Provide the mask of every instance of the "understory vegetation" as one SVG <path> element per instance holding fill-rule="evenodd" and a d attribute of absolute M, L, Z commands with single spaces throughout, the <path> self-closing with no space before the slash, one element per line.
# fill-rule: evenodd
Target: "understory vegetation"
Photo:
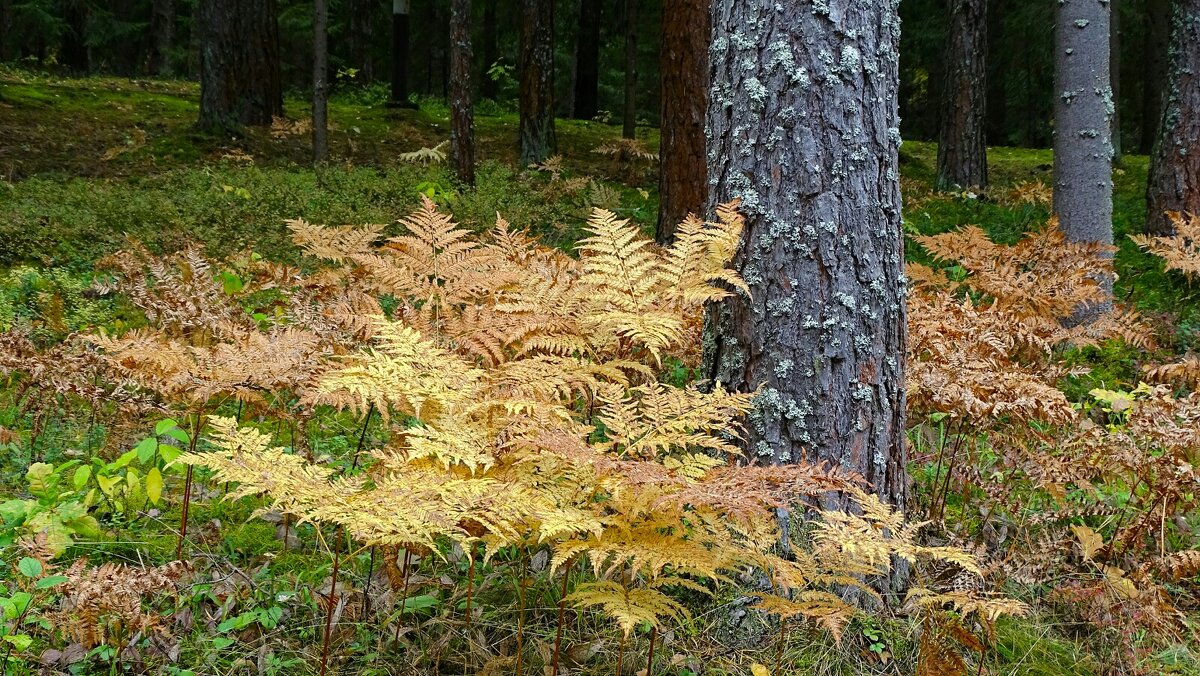
<path fill-rule="evenodd" d="M 1067 243 L 1050 217 L 1049 152 L 992 148 L 989 192 L 934 193 L 934 146 L 910 142 L 901 149 L 909 277 L 908 414 L 913 503 L 906 517 L 882 505 L 857 476 L 822 464 L 764 467 L 741 463 L 736 446 L 753 398 L 699 381 L 703 305 L 744 285 L 729 265 L 742 230 L 736 204 L 682 224 L 671 247 L 654 245 L 656 134 L 618 141 L 619 129 L 595 122 L 560 122 L 558 155 L 537 166 L 514 168 L 513 115 L 477 115 L 481 161 L 476 188 L 459 187 L 445 168 L 446 109 L 435 103 L 398 111 L 350 96 L 331 102 L 333 166 L 303 168 L 306 107 L 293 101 L 272 129 L 224 138 L 194 133 L 194 85 L 108 79 L 64 80 L 5 70 L 0 95 L 0 154 L 0 559 L 0 652 L 6 673 L 304 674 L 308 673 L 581 674 L 980 673 L 1003 674 L 1200 673 L 1196 644 L 1200 456 L 1199 218 L 1177 214 L 1175 238 L 1134 237 L 1145 217 L 1146 158 L 1127 155 L 1115 183 L 1115 248 Z M 1118 309 L 1093 325 L 1063 323 L 1081 304 L 1113 302 Z M 780 534 L 781 508 L 804 514 Z"/>

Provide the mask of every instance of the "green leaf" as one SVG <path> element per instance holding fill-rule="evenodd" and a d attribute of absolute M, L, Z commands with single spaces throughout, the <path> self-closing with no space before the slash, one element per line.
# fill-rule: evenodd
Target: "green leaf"
<path fill-rule="evenodd" d="M 120 477 L 113 477 L 102 475 L 97 475 L 96 478 L 102 493 L 110 498 L 113 497 L 115 486 L 120 482 Z"/>
<path fill-rule="evenodd" d="M 178 427 L 176 427 L 167 431 L 164 435 L 174 439 L 184 445 L 190 444 L 190 435 L 184 430 Z"/>
<path fill-rule="evenodd" d="M 145 464 L 152 460 L 157 450 L 158 444 L 157 439 L 152 437 L 147 437 L 139 442 L 135 448 L 139 463 Z"/>
<path fill-rule="evenodd" d="M 54 576 L 49 576 L 38 580 L 34 585 L 35 588 L 40 589 L 45 589 L 53 587 L 68 581 L 67 576 L 58 575 Z"/>
<path fill-rule="evenodd" d="M 226 637 L 214 637 L 212 640 L 213 646 L 218 650 L 222 650 L 236 643 L 236 640 Z"/>
<path fill-rule="evenodd" d="M 138 457 L 138 451 L 135 449 L 127 452 L 105 468 L 109 471 L 113 471 L 121 469 L 129 465 L 134 459 Z"/>
<path fill-rule="evenodd" d="M 168 466 L 172 463 L 183 453 L 182 449 L 172 445 L 163 444 L 158 447 L 158 451 L 160 456 Z"/>
<path fill-rule="evenodd" d="M 33 578 L 41 575 L 43 568 L 41 562 L 31 557 L 23 557 L 18 563 L 18 569 L 20 573 L 26 577 Z"/>
<path fill-rule="evenodd" d="M 155 433 L 158 437 L 164 435 L 171 429 L 178 426 L 178 422 L 173 419 L 167 418 L 158 422 L 155 427 Z"/>
<path fill-rule="evenodd" d="M 92 471 L 91 466 L 85 465 L 77 468 L 74 473 L 73 478 L 73 485 L 75 490 L 78 491 L 82 490 L 87 484 L 91 477 Z"/>
<path fill-rule="evenodd" d="M 405 600 L 405 611 L 417 611 L 426 610 L 437 606 L 440 602 L 437 596 L 430 595 L 421 595 L 410 597 Z"/>
<path fill-rule="evenodd" d="M 163 478 L 159 469 L 155 466 L 147 474 L 145 478 L 145 492 L 150 502 L 154 505 L 158 505 L 161 498 L 163 486 Z"/>
<path fill-rule="evenodd" d="M 18 651 L 26 651 L 32 644 L 33 638 L 26 634 L 11 634 L 3 637 L 3 640 L 11 644 Z"/>

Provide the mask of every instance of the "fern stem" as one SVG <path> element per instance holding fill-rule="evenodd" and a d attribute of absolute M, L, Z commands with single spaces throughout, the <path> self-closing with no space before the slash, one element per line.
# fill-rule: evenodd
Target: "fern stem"
<path fill-rule="evenodd" d="M 657 626 L 652 624 L 649 642 L 649 646 L 646 672 L 646 676 L 652 676 L 653 672 L 654 653 L 657 634 Z"/>
<path fill-rule="evenodd" d="M 565 607 L 569 580 L 571 571 L 574 566 L 574 561 L 570 561 L 564 569 L 562 588 L 558 605 L 558 614 L 556 634 L 552 662 L 552 672 L 551 676 L 558 676 L 560 649 L 565 617 Z"/>
<path fill-rule="evenodd" d="M 519 610 L 516 653 L 517 664 L 516 667 L 516 676 L 521 676 L 523 671 L 523 654 L 526 601 L 526 593 L 528 556 L 523 557 L 521 573 L 521 577 L 518 584 L 519 596 Z"/>
<path fill-rule="evenodd" d="M 775 672 L 776 676 L 783 676 L 782 665 L 785 643 L 786 639 L 787 621 L 786 617 L 780 616 L 781 625 L 777 649 L 777 655 Z"/>
<path fill-rule="evenodd" d="M 471 607 L 472 599 L 473 585 L 475 574 L 475 563 L 474 550 L 469 553 L 469 564 L 466 597 L 466 605 L 465 610 L 466 620 L 466 625 L 469 629 L 471 625 L 472 619 Z"/>
<path fill-rule="evenodd" d="M 369 407 L 368 412 L 361 429 L 358 442 L 350 471 L 357 469 L 360 456 L 364 443 L 367 430 L 372 416 L 375 410 L 373 402 Z"/>
<path fill-rule="evenodd" d="M 623 630 L 618 649 L 617 662 L 615 672 L 614 671 L 615 676 L 621 676 L 622 672 L 623 654 L 624 656 L 627 634 Z"/>
<path fill-rule="evenodd" d="M 400 634 L 403 623 L 403 619 L 406 607 L 409 583 L 411 556 L 411 550 L 405 549 L 403 584 L 402 595 L 400 602 L 400 607 L 395 635 L 394 642 L 398 644 L 400 639 Z"/>
<path fill-rule="evenodd" d="M 331 638 L 333 617 L 336 605 L 340 555 L 339 545 L 342 537 L 342 528 L 339 526 L 333 541 L 333 564 L 331 576 L 331 588 L 327 608 L 327 614 L 323 639 L 320 672 L 320 676 L 325 676 L 326 672 Z"/>
<path fill-rule="evenodd" d="M 183 547 L 186 538 L 193 482 L 194 466 L 189 464 L 186 471 L 183 501 L 181 509 L 181 517 L 175 557 L 176 560 L 181 560 Z M 197 445 L 202 426 L 202 418 L 201 413 L 197 412 L 194 418 L 192 435 L 189 441 L 189 453 L 194 455 Z"/>
<path fill-rule="evenodd" d="M 364 618 L 368 617 L 370 613 L 371 607 L 370 586 L 374 571 L 376 552 L 376 547 L 373 545 L 370 549 L 370 555 L 369 564 L 363 591 L 364 596 L 362 613 Z"/>

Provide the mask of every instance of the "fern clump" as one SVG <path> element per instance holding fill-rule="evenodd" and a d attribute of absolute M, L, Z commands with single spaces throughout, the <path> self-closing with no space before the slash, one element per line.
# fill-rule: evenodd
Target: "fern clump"
<path fill-rule="evenodd" d="M 917 545 L 917 529 L 861 489 L 861 478 L 818 465 L 751 467 L 738 464 L 742 420 L 753 394 L 670 386 L 658 380 L 664 358 L 696 360 L 703 304 L 746 289 L 739 276 L 728 268 L 744 224 L 732 206 L 721 207 L 714 223 L 690 218 L 679 227 L 676 244 L 663 250 L 609 211 L 595 211 L 576 258 L 538 244 L 500 219 L 484 237 L 467 233 L 427 200 L 403 224 L 404 234 L 381 241 L 381 227 L 328 228 L 294 220 L 289 225 L 305 252 L 328 263 L 308 281 L 292 276 L 293 289 L 336 288 L 342 296 L 394 297 L 391 316 L 375 312 L 359 334 L 368 339 L 350 349 L 305 352 L 319 362 L 295 388 L 304 411 L 330 407 L 366 415 L 378 410 L 391 434 L 362 472 L 343 473 L 293 454 L 253 428 L 219 416 L 210 420 L 212 452 L 185 455 L 183 461 L 212 468 L 215 480 L 235 483 L 234 496 L 266 494 L 275 509 L 309 522 L 335 524 L 361 542 L 444 556 L 451 545 L 485 561 L 504 548 L 549 550 L 551 571 L 587 560 L 593 580 L 577 587 L 570 599 L 580 606 L 601 608 L 628 634 L 640 621 L 657 625 L 687 615 L 687 607 L 667 593 L 675 587 L 704 593 L 749 566 L 767 572 L 776 591 L 763 608 L 771 612 L 812 617 L 837 632 L 852 611 L 836 589 L 849 585 L 871 593 L 867 578 L 887 573 L 893 559 L 939 558 L 974 572 L 973 559 L 958 550 Z M 817 526 L 812 548 L 787 560 L 777 555 L 777 510 L 834 490 L 853 496 L 857 512 L 828 514 Z"/>

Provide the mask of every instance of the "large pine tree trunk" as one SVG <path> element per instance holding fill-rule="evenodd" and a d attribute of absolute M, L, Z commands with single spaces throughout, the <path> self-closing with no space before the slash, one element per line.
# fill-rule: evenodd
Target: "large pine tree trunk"
<path fill-rule="evenodd" d="M 489 71 L 498 58 L 497 25 L 497 0 L 485 0 L 483 16 L 482 38 L 481 93 L 482 98 L 495 100 L 498 94 L 496 81 L 490 76 Z"/>
<path fill-rule="evenodd" d="M 1159 136 L 1162 113 L 1163 95 L 1169 66 L 1166 47 L 1170 39 L 1170 0 L 1145 0 L 1147 25 L 1144 45 L 1143 74 L 1142 80 L 1143 94 L 1142 126 L 1139 150 L 1141 154 L 1150 154 Z"/>
<path fill-rule="evenodd" d="M 747 434 L 750 457 L 769 462 L 827 461 L 861 474 L 884 501 L 903 507 L 906 500 L 904 344 L 906 335 L 899 174 L 898 55 L 899 33 L 898 0 L 834 1 L 817 5 L 800 1 L 713 0 L 712 84 L 708 117 L 709 206 L 739 197 L 748 223 L 735 264 L 750 287 L 750 296 L 738 294 L 710 312 L 705 339 L 706 376 L 739 391 L 759 391 Z"/>
<path fill-rule="evenodd" d="M 540 162 L 556 152 L 553 91 L 554 87 L 553 36 L 554 0 L 522 0 L 520 36 L 519 156 L 521 167 Z"/>
<path fill-rule="evenodd" d="M 1066 237 L 1075 241 L 1113 243 L 1112 219 L 1113 203 L 1111 124 L 1112 107 L 1109 60 L 1110 6 L 1098 0 L 1059 0 L 1057 7 L 1055 51 L 1054 208 Z M 1085 321 L 1106 310 L 1106 305 L 1079 309 L 1074 321 Z"/>
<path fill-rule="evenodd" d="M 273 117 L 282 115 L 282 93 L 279 62 L 279 48 L 275 0 L 200 0 L 196 20 L 200 46 L 200 78 L 201 84 L 199 126 L 204 129 L 217 130 L 233 129 L 245 125 L 269 125 Z"/>
<path fill-rule="evenodd" d="M 450 28 L 451 53 L 450 82 L 451 133 L 449 159 L 451 167 L 458 179 L 468 185 L 474 185 L 474 140 L 472 94 L 472 53 L 470 21 L 471 17 L 471 0 L 451 0 Z"/>
<path fill-rule="evenodd" d="M 376 0 L 351 0 L 349 10 L 350 15 L 348 37 L 350 57 L 350 66 L 359 70 L 355 81 L 365 84 L 374 83 L 375 75 L 374 60 L 372 54 L 372 48 L 375 32 L 375 23 L 381 8 Z"/>
<path fill-rule="evenodd" d="M 1177 0 L 1172 23 L 1170 74 L 1160 123 L 1161 135 L 1152 152 L 1147 199 L 1148 206 L 1147 229 L 1150 233 L 1167 234 L 1174 229 L 1164 213 L 1168 211 L 1183 211 L 1200 215 L 1200 0 Z"/>
<path fill-rule="evenodd" d="M 638 0 L 624 0 L 625 36 L 624 67 L 624 94 L 623 127 L 622 134 L 624 138 L 631 139 L 635 138 L 636 130 L 637 42 L 637 34 Z"/>
<path fill-rule="evenodd" d="M 159 76 L 169 76 L 172 70 L 171 66 L 170 51 L 173 45 L 175 22 L 175 5 L 174 0 L 153 0 L 151 10 L 151 51 L 149 67 L 152 74 Z"/>
<path fill-rule="evenodd" d="M 662 15 L 662 40 L 660 60 L 661 93 L 660 204 L 656 234 L 658 241 L 665 243 L 671 240 L 676 227 L 689 213 L 701 214 L 706 202 L 707 179 L 705 121 L 708 99 L 709 75 L 708 59 L 709 29 L 709 3 L 705 0 L 664 0 Z"/>
<path fill-rule="evenodd" d="M 598 114 L 599 63 L 601 8 L 601 0 L 580 0 L 579 31 L 576 51 L 573 117 L 577 119 L 591 120 Z"/>
<path fill-rule="evenodd" d="M 946 77 L 943 92 L 943 105 L 939 128 L 937 185 L 940 190 L 957 186 L 986 188 L 988 182 L 986 132 L 985 128 L 986 108 L 987 0 L 952 0 L 948 38 L 945 56 Z"/>
<path fill-rule="evenodd" d="M 328 0 L 314 0 L 313 80 L 312 135 L 314 165 L 326 162 L 328 155 L 328 128 L 327 113 L 328 91 Z"/>

